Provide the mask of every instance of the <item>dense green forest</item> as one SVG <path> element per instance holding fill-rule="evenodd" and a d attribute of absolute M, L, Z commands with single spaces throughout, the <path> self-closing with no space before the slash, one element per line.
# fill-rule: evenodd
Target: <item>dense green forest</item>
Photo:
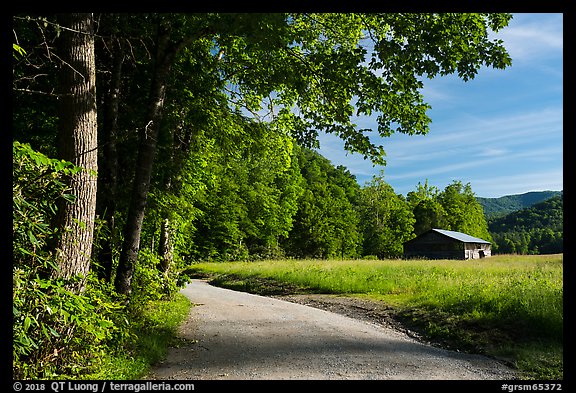
<path fill-rule="evenodd" d="M 518 210 L 530 207 L 535 204 L 562 194 L 562 191 L 534 191 L 521 194 L 509 195 L 496 198 L 492 198 L 476 197 L 482 206 L 487 220 L 491 220 L 493 218 L 503 216 Z"/>
<path fill-rule="evenodd" d="M 455 181 L 442 191 L 425 183 L 403 198 L 378 176 L 362 188 L 344 167 L 334 167 L 315 151 L 319 132 L 333 133 L 344 140 L 346 150 L 359 153 L 377 164 L 384 164 L 384 148 L 370 140 L 370 131 L 385 137 L 394 133 L 425 134 L 429 131 L 428 105 L 421 93 L 422 79 L 454 74 L 466 82 L 484 66 L 503 69 L 512 63 L 501 42 L 489 40 L 489 32 L 507 27 L 511 14 L 143 14 L 13 15 L 13 378 L 79 377 L 96 367 L 103 353 L 132 354 L 139 331 L 138 315 L 149 300 L 170 298 L 187 278 L 179 275 L 179 268 L 198 260 L 235 260 L 280 257 L 352 258 L 366 256 L 399 257 L 402 243 L 432 226 L 460 231 L 491 240 L 484 214 L 469 185 Z M 360 129 L 352 122 L 353 116 L 377 114 L 376 130 Z"/>
<path fill-rule="evenodd" d="M 493 237 L 495 251 L 501 253 L 538 254 L 563 253 L 563 193 L 528 207 L 503 216 L 499 216 L 488 221 L 488 228 Z"/>

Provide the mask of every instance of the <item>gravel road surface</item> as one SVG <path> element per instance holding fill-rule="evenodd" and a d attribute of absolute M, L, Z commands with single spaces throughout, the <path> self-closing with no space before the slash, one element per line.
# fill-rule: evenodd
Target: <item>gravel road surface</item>
<path fill-rule="evenodd" d="M 506 380 L 515 379 L 514 372 L 498 361 L 478 355 L 463 354 L 434 347 L 421 343 L 399 331 L 324 310 L 278 299 L 215 287 L 202 280 L 193 280 L 182 292 L 195 304 L 179 331 L 180 345 L 170 349 L 166 359 L 152 370 L 146 379 L 176 380 L 345 380 Z"/>

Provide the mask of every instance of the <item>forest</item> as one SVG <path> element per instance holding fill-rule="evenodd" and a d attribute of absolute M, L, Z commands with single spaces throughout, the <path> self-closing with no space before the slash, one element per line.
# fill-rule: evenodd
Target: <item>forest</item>
<path fill-rule="evenodd" d="M 400 258 L 403 242 L 434 226 L 492 240 L 484 214 L 470 186 L 457 180 L 442 190 L 425 182 L 403 197 L 379 175 L 361 187 L 345 167 L 336 167 L 316 152 L 319 132 L 333 133 L 344 140 L 346 150 L 359 153 L 376 164 L 385 165 L 385 148 L 370 140 L 371 131 L 385 137 L 395 133 L 426 134 L 429 129 L 428 105 L 421 94 L 422 80 L 456 73 L 463 81 L 472 80 L 482 65 L 504 70 L 512 61 L 500 41 L 490 39 L 488 33 L 507 27 L 511 14 L 90 14 L 16 15 L 12 17 L 13 45 L 13 375 L 16 379 L 78 376 L 88 372 L 106 351 L 125 352 L 138 330 L 134 318 L 145 302 L 172 296 L 186 279 L 178 270 L 195 261 L 253 260 L 263 258 Z M 376 130 L 358 129 L 351 116 L 377 114 Z"/>
<path fill-rule="evenodd" d="M 515 211 L 503 216 L 499 216 L 488 220 L 488 228 L 493 238 L 495 250 L 500 253 L 535 254 L 550 254 L 563 252 L 563 191 L 560 194 L 526 208 Z"/>
<path fill-rule="evenodd" d="M 509 195 L 496 198 L 490 198 L 476 197 L 483 207 L 486 219 L 489 221 L 492 219 L 503 216 L 510 213 L 530 207 L 535 204 L 563 194 L 563 191 L 532 191 L 521 194 Z"/>

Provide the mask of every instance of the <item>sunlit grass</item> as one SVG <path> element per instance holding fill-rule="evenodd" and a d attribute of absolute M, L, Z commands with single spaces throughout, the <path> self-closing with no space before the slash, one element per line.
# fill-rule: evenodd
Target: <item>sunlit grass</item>
<path fill-rule="evenodd" d="M 488 259 L 469 261 L 439 260 L 431 261 L 380 260 L 344 261 L 292 260 L 197 264 L 193 269 L 222 273 L 271 278 L 292 283 L 326 293 L 355 294 L 366 294 L 378 299 L 411 306 L 433 307 L 442 310 L 451 310 L 458 313 L 515 321 L 523 321 L 542 334 L 553 337 L 562 337 L 563 304 L 562 255 L 549 256 L 496 256 Z"/>

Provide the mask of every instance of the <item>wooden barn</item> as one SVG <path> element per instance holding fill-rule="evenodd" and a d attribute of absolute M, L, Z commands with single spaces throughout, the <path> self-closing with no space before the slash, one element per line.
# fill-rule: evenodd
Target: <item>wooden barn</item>
<path fill-rule="evenodd" d="M 442 259 L 477 259 L 491 256 L 491 243 L 482 239 L 471 236 L 464 233 L 439 229 L 432 229 L 404 243 L 404 258 L 411 258 Z"/>

